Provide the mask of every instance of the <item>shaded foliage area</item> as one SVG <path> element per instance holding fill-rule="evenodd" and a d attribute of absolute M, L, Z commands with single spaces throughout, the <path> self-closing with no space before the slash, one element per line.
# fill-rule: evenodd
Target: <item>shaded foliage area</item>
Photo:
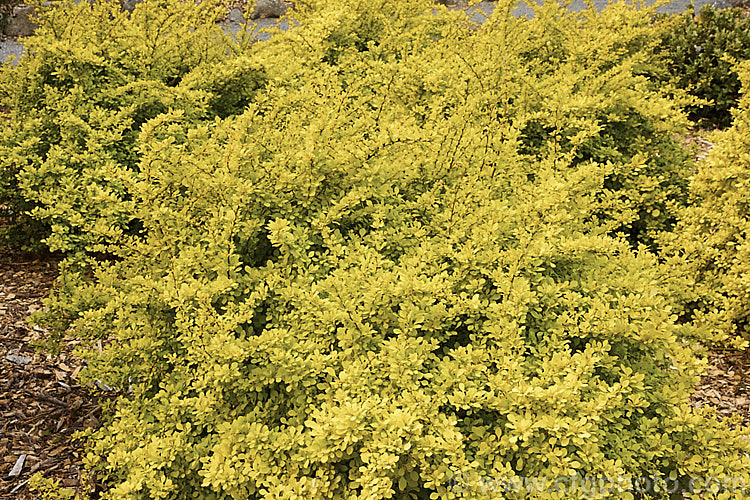
<path fill-rule="evenodd" d="M 690 94 L 704 102 L 687 106 L 691 119 L 704 127 L 729 127 L 732 122 L 732 110 L 737 106 L 740 96 L 741 83 L 733 67 L 736 63 L 750 59 L 750 17 L 746 8 L 737 7 L 726 9 L 718 9 L 707 5 L 703 7 L 698 15 L 692 15 L 692 8 L 672 20 L 673 27 L 665 33 L 659 52 L 665 63 L 665 67 L 676 85 L 689 89 Z"/>

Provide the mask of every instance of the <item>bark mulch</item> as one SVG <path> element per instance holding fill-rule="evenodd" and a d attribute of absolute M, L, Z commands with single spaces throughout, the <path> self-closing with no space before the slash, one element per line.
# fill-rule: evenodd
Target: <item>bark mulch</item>
<path fill-rule="evenodd" d="M 57 260 L 53 257 L 41 257 L 0 250 L 0 499 L 34 499 L 38 497 L 28 491 L 27 481 L 36 472 L 58 481 L 64 487 L 96 498 L 104 486 L 83 475 L 81 443 L 74 440 L 74 432 L 100 425 L 101 411 L 99 403 L 103 398 L 113 398 L 114 394 L 102 392 L 96 388 L 80 386 L 76 378 L 85 363 L 71 354 L 76 342 L 68 340 L 63 342 L 61 353 L 57 356 L 37 352 L 31 344 L 43 338 L 45 330 L 26 324 L 27 315 L 43 308 L 42 299 L 47 296 L 56 276 Z M 697 387 L 690 401 L 694 407 L 714 406 L 720 419 L 735 413 L 740 415 L 745 425 L 750 425 L 750 353 L 734 352 L 713 352 L 709 354 L 710 368 Z"/>
<path fill-rule="evenodd" d="M 37 497 L 28 492 L 27 481 L 36 472 L 59 481 L 60 485 L 84 493 L 96 493 L 99 486 L 82 477 L 83 454 L 73 435 L 76 431 L 99 426 L 101 391 L 77 384 L 77 375 L 85 364 L 70 353 L 76 344 L 65 340 L 58 356 L 36 352 L 32 344 L 45 336 L 43 328 L 30 326 L 24 321 L 30 314 L 43 308 L 42 299 L 46 297 L 57 274 L 57 259 L 18 253 L 0 249 L 0 499 L 32 499 Z"/>
<path fill-rule="evenodd" d="M 735 414 L 741 417 L 741 423 L 746 426 L 750 426 L 750 374 L 747 370 L 750 366 L 750 351 L 729 351 L 721 352 L 715 351 L 710 353 L 708 357 L 710 365 L 705 376 L 701 380 L 691 398 L 691 405 L 696 408 L 711 406 L 716 409 L 717 417 L 721 419 Z"/>

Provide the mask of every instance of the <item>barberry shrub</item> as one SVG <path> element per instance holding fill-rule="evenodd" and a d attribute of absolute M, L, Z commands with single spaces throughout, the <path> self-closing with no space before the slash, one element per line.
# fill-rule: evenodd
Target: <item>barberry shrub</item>
<path fill-rule="evenodd" d="M 719 340 L 738 334 L 746 339 L 750 337 L 750 249 L 749 243 L 750 217 L 747 189 L 750 184 L 750 95 L 744 93 L 735 112 L 732 128 L 714 135 L 715 146 L 709 153 L 706 159 L 698 164 L 698 171 L 690 184 L 691 203 L 681 211 L 676 231 L 664 235 L 669 276 L 674 278 L 685 315 L 695 317 L 713 331 Z M 750 88 L 750 62 L 746 62 L 737 68 L 746 89 Z"/>
<path fill-rule="evenodd" d="M 665 489 L 696 498 L 742 498 L 750 469 L 748 432 L 717 422 L 711 410 L 692 410 L 686 400 L 704 365 L 694 354 L 702 331 L 677 320 L 673 292 L 654 255 L 642 244 L 666 227 L 685 196 L 688 164 L 670 138 L 685 119 L 642 72 L 655 42 L 653 12 L 618 3 L 602 11 L 567 12 L 555 2 L 539 7 L 533 20 L 515 19 L 510 1 L 500 2 L 492 17 L 479 28 L 463 15 L 424 1 L 299 1 L 291 29 L 261 44 L 239 48 L 209 72 L 191 71 L 195 78 L 232 74 L 226 67 L 264 67 L 265 86 L 235 102 L 242 113 L 220 111 L 227 101 L 216 93 L 213 119 L 175 105 L 143 121 L 134 140 L 135 167 L 122 179 L 128 215 L 138 228 L 107 235 L 108 250 L 118 258 L 92 262 L 86 274 L 73 266 L 48 304 L 59 328 L 84 339 L 101 339 L 107 348 L 87 353 L 87 376 L 124 390 L 102 428 L 89 432 L 87 464 L 110 484 L 109 499 L 174 498 L 603 498 L 666 497 Z M 583 477 L 594 478 L 597 490 L 573 486 Z M 521 478 L 540 480 L 531 492 Z"/>
<path fill-rule="evenodd" d="M 237 113 L 264 81 L 262 68 L 249 66 L 247 61 L 228 50 L 227 35 L 215 22 L 219 12 L 207 4 L 168 0 L 144 3 L 131 13 L 123 12 L 118 1 L 77 2 L 67 1 L 51 6 L 37 5 L 39 29 L 24 42 L 26 51 L 15 68 L 7 63 L 0 71 L 0 104 L 11 111 L 3 116 L 6 130 L 0 137 L 0 215 L 13 234 L 26 236 L 10 242 L 34 248 L 41 238 L 49 249 L 71 255 L 108 251 L 107 247 L 122 234 L 132 234 L 140 225 L 133 217 L 132 197 L 127 188 L 137 174 L 139 159 L 136 142 L 141 126 L 150 119 L 170 110 L 178 110 L 194 122 Z"/>

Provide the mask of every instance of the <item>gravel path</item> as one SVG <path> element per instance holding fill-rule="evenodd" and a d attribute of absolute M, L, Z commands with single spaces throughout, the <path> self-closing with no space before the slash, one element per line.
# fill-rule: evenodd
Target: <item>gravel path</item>
<path fill-rule="evenodd" d="M 4 63 L 13 56 L 20 57 L 24 50 L 22 43 L 16 40 L 0 37 L 0 63 Z M 689 7 L 691 0 L 674 0 L 667 5 L 660 7 L 659 11 L 667 13 L 677 13 L 682 12 Z M 494 10 L 494 2 L 488 1 L 482 1 L 474 11 L 473 20 L 480 22 Z M 695 0 L 695 10 L 699 11 L 703 6 L 709 4 L 719 7 L 727 6 L 731 0 Z M 533 17 L 533 10 L 521 2 L 514 12 L 517 16 Z M 586 8 L 585 0 L 573 0 L 570 9 L 576 11 Z M 275 20 L 264 19 L 254 22 L 259 29 L 275 23 Z M 226 24 L 227 29 L 235 33 L 241 28 L 239 23 L 230 21 Z M 594 5 L 600 8 L 609 4 L 608 0 L 594 0 Z M 268 34 L 259 34 L 259 39 L 266 39 Z M 650 5 L 654 4 L 656 0 L 647 0 L 646 3 Z"/>

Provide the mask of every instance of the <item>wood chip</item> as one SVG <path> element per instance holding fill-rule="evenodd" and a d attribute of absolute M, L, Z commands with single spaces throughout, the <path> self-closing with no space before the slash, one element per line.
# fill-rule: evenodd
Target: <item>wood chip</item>
<path fill-rule="evenodd" d="M 26 454 L 20 455 L 12 469 L 9 473 L 7 477 L 18 477 L 21 473 L 24 464 L 27 456 Z"/>
<path fill-rule="evenodd" d="M 62 401 L 52 396 L 48 395 L 41 391 L 37 392 L 37 398 L 42 401 L 64 408 L 68 408 L 68 405 Z"/>
<path fill-rule="evenodd" d="M 32 474 L 40 470 L 48 467 L 53 465 L 57 463 L 57 459 L 46 459 L 36 464 L 30 469 L 29 473 Z"/>
<path fill-rule="evenodd" d="M 29 481 L 29 479 L 26 479 L 17 485 L 9 492 L 11 495 L 17 492 L 26 485 Z"/>
<path fill-rule="evenodd" d="M 8 354 L 5 359 L 11 362 L 21 365 L 26 365 L 32 362 L 32 359 L 27 357 L 18 355 Z"/>

